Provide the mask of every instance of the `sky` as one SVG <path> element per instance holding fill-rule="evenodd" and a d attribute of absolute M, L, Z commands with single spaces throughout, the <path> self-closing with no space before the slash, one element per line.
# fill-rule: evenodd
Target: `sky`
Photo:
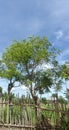
<path fill-rule="evenodd" d="M 42 37 L 47 36 L 49 41 L 53 44 L 53 46 L 58 48 L 62 50 L 62 52 L 61 56 L 58 57 L 61 64 L 69 60 L 69 0 L 0 0 L 0 57 L 1 57 L 3 52 L 4 52 L 6 47 L 10 46 L 13 42 L 13 40 L 21 40 L 25 38 L 27 38 L 32 35 L 37 36 L 38 36 Z M 3 81 L 0 82 L 1 83 L 3 84 Z"/>

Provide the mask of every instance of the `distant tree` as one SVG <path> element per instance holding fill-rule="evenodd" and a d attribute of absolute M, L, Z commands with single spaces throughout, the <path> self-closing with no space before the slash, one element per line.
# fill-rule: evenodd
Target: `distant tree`
<path fill-rule="evenodd" d="M 65 95 L 69 103 L 69 90 L 68 87 L 65 93 Z"/>
<path fill-rule="evenodd" d="M 0 97 L 2 97 L 2 87 L 0 87 Z"/>
<path fill-rule="evenodd" d="M 5 91 L 2 95 L 3 100 L 8 101 L 8 93 L 6 92 Z"/>
<path fill-rule="evenodd" d="M 66 99 L 61 96 L 59 96 L 59 102 L 62 104 L 66 104 L 68 102 L 65 100 Z"/>
<path fill-rule="evenodd" d="M 44 97 L 42 97 L 41 100 L 42 103 L 46 104 L 47 103 L 47 99 Z"/>
<path fill-rule="evenodd" d="M 63 80 L 64 78 L 65 81 L 66 89 L 64 93 L 66 98 L 67 98 L 69 102 L 69 89 L 67 85 L 67 83 L 69 80 L 69 62 L 64 62 L 66 63 L 62 65 L 61 68 L 60 74 Z"/>
<path fill-rule="evenodd" d="M 61 65 L 57 64 L 59 63 L 57 61 L 55 65 L 54 64 L 54 69 L 53 67 L 51 74 L 52 72 L 53 81 L 54 83 L 53 84 L 54 88 L 53 86 L 55 93 L 56 94 L 52 96 L 56 96 L 57 101 L 58 100 L 59 92 L 61 92 L 63 83 L 63 80 L 61 74 Z"/>
<path fill-rule="evenodd" d="M 56 93 L 53 93 L 51 97 L 54 101 L 55 102 L 57 95 Z"/>
<path fill-rule="evenodd" d="M 60 70 L 61 77 L 65 80 L 66 88 L 67 91 L 67 83 L 66 83 L 69 79 L 69 64 L 66 63 L 61 66 L 61 72 Z"/>
<path fill-rule="evenodd" d="M 59 96 L 58 94 L 60 91 L 61 93 L 62 88 L 62 81 L 60 79 L 56 84 L 56 86 L 54 87 L 56 95 L 57 101 Z"/>
<path fill-rule="evenodd" d="M 2 87 L 0 87 L 0 93 L 2 93 Z"/>

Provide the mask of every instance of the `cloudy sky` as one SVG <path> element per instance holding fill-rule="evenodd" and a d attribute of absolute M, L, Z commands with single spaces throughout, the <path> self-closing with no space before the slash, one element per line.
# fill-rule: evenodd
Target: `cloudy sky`
<path fill-rule="evenodd" d="M 56 47 L 61 49 L 62 51 L 62 53 L 60 57 L 59 58 L 60 62 L 68 61 L 69 59 L 69 0 L 0 0 L 0 58 L 5 49 L 5 48 L 11 44 L 13 40 L 21 40 L 24 38 L 26 38 L 34 34 L 36 36 L 41 36 L 39 37 L 47 36 L 50 42 Z"/>
<path fill-rule="evenodd" d="M 55 46 L 61 49 L 63 54 L 61 56 L 60 60 L 63 61 L 67 61 L 69 57 L 69 0 L 5 0 L 0 0 L 0 56 L 7 46 L 11 44 L 13 40 L 21 40 L 24 38 L 26 38 L 34 34 L 36 36 L 47 36 L 50 42 Z"/>

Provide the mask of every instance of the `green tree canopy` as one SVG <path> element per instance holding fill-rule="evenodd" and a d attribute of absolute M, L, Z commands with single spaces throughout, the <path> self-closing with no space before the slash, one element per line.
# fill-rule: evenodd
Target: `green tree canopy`
<path fill-rule="evenodd" d="M 20 42 L 18 41 L 14 41 L 14 43 L 6 49 L 6 52 L 4 52 L 2 58 L 2 62 L 4 65 L 3 71 L 2 72 L 2 76 L 11 80 L 12 78 L 12 81 L 18 81 L 27 86 L 29 90 L 35 102 L 36 102 L 35 99 L 37 99 L 37 93 L 44 93 L 45 91 L 49 91 L 49 89 L 52 85 L 53 84 L 53 80 L 52 76 L 50 72 L 51 72 L 51 67 L 53 67 L 54 67 L 57 62 L 56 59 L 56 57 L 59 52 L 58 50 L 54 48 L 48 40 L 47 37 L 39 38 L 41 37 L 36 37 L 32 36 L 31 38 L 30 36 L 28 40 L 24 39 L 24 40 Z M 50 68 L 47 69 L 47 67 L 44 69 L 43 69 L 44 67 L 42 66 L 48 66 L 49 64 L 50 66 Z M 11 89 L 13 87 L 12 85 Z"/>

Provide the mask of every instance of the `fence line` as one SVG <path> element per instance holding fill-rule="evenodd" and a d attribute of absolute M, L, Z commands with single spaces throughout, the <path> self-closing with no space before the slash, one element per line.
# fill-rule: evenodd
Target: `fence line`
<path fill-rule="evenodd" d="M 22 128 L 30 130 L 36 129 L 38 130 L 42 130 L 46 128 L 50 130 L 55 130 L 59 129 L 60 125 L 59 124 L 64 122 L 62 121 L 68 121 L 69 123 L 69 107 L 67 106 L 66 105 L 64 109 L 60 108 L 58 108 L 56 109 L 54 105 L 54 108 L 47 108 L 47 104 L 43 107 L 39 106 L 41 105 L 36 106 L 34 104 L 26 103 L 23 104 L 22 102 L 20 103 L 15 103 L 17 102 L 9 104 L 8 102 L 1 102 L 0 105 L 0 127 L 8 128 L 12 128 L 12 130 L 13 130 L 13 128 L 17 129 L 16 128 L 22 129 Z M 35 112 L 35 107 L 37 108 L 37 115 L 38 117 L 36 121 Z M 66 107 L 66 111 L 65 109 Z M 62 130 L 62 128 L 60 129 Z M 65 130 L 64 128 L 63 130 Z"/>

